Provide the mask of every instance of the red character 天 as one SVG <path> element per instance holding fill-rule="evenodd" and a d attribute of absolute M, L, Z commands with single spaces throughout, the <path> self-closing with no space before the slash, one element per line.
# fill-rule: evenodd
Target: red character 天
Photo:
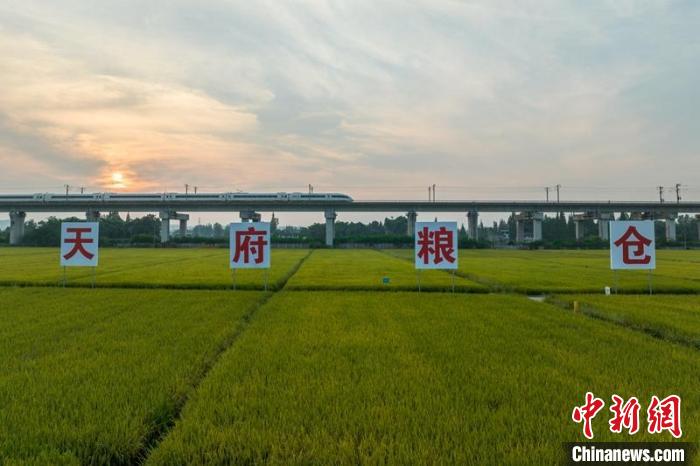
<path fill-rule="evenodd" d="M 428 264 L 432 255 L 434 264 L 440 264 L 444 260 L 450 263 L 455 263 L 454 252 L 454 238 L 453 231 L 449 230 L 442 225 L 437 231 L 432 231 L 427 227 L 423 227 L 422 231 L 418 231 L 418 244 L 420 248 L 417 254 L 423 261 L 424 264 Z"/>
<path fill-rule="evenodd" d="M 67 260 L 71 259 L 77 252 L 89 260 L 95 256 L 84 248 L 83 244 L 89 244 L 95 241 L 91 238 L 83 238 L 83 234 L 92 232 L 92 228 L 67 228 L 65 232 L 75 234 L 75 238 L 66 238 L 64 243 L 73 244 L 72 249 L 62 257 Z"/>
<path fill-rule="evenodd" d="M 586 392 L 586 401 L 584 405 L 575 407 L 572 413 L 572 420 L 577 423 L 583 422 L 583 433 L 586 438 L 591 439 L 594 437 L 592 427 L 592 420 L 604 406 L 605 404 L 603 400 L 594 396 L 592 392 Z"/>
<path fill-rule="evenodd" d="M 640 405 L 638 400 L 636 397 L 632 397 L 623 404 L 624 400 L 619 395 L 612 395 L 613 404 L 611 405 L 610 410 L 613 414 L 613 418 L 609 422 L 611 432 L 616 433 L 621 433 L 623 428 L 627 429 L 630 435 L 636 434 L 639 430 L 639 419 Z"/>
<path fill-rule="evenodd" d="M 680 412 L 681 406 L 681 398 L 676 395 L 671 395 L 660 401 L 656 395 L 652 396 L 650 405 L 647 411 L 648 421 L 648 433 L 660 433 L 665 430 L 669 431 L 675 438 L 680 438 L 682 435 Z"/>
<path fill-rule="evenodd" d="M 630 226 L 624 234 L 613 243 L 618 247 L 623 246 L 623 262 L 626 264 L 649 264 L 651 260 L 651 256 L 645 254 L 644 249 L 652 243 L 652 241 L 641 234 L 635 226 Z"/>
<path fill-rule="evenodd" d="M 246 230 L 235 231 L 235 252 L 233 262 L 239 263 L 241 255 L 243 255 L 243 263 L 247 264 L 250 263 L 250 256 L 253 255 L 255 264 L 260 264 L 264 262 L 264 246 L 269 243 L 265 240 L 266 231 L 262 230 L 255 230 L 254 227 L 250 227 Z"/>

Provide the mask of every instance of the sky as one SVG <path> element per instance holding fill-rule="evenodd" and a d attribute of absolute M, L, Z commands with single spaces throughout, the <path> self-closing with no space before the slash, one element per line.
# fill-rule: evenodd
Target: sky
<path fill-rule="evenodd" d="M 358 199 L 427 199 L 427 185 L 437 184 L 437 199 L 544 199 L 546 186 L 561 185 L 562 199 L 658 199 L 657 186 L 665 186 L 666 198 L 674 198 L 673 185 L 681 182 L 684 199 L 700 199 L 700 2 L 694 1 L 371 1 L 165 1 L 3 0 L 0 11 L 0 192 L 62 192 L 66 183 L 75 191 L 183 191 L 186 183 L 202 191 L 304 191 L 311 183 L 317 191 L 345 192 Z"/>

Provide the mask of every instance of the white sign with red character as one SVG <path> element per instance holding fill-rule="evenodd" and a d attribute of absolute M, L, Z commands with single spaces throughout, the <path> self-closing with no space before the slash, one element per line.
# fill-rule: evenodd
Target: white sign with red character
<path fill-rule="evenodd" d="M 417 222 L 415 229 L 415 269 L 458 269 L 458 228 L 456 222 Z"/>
<path fill-rule="evenodd" d="M 610 247 L 611 269 L 615 270 L 620 269 L 629 269 L 633 270 L 638 269 L 655 269 L 655 242 L 654 221 L 614 221 L 610 223 Z"/>
<path fill-rule="evenodd" d="M 270 223 L 262 222 L 232 223 L 230 226 L 230 268 L 234 269 L 243 268 L 270 268 L 270 245 L 271 241 L 270 232 Z"/>
<path fill-rule="evenodd" d="M 64 267 L 77 266 L 85 266 L 96 267 L 98 263 L 99 233 L 99 223 L 95 222 L 62 222 L 61 229 L 60 265 Z"/>

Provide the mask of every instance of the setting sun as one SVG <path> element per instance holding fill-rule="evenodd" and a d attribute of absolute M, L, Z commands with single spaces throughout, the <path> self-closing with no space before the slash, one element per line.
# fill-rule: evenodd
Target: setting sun
<path fill-rule="evenodd" d="M 122 173 L 116 172 L 112 174 L 112 181 L 115 183 L 121 183 L 124 181 L 124 177 Z"/>

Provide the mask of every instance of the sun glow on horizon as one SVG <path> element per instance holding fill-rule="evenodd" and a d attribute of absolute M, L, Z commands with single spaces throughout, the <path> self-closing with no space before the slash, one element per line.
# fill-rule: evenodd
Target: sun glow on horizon
<path fill-rule="evenodd" d="M 111 183 L 111 187 L 114 188 L 118 189 L 122 189 L 127 187 L 124 174 L 121 172 L 112 172 L 110 176 Z"/>

